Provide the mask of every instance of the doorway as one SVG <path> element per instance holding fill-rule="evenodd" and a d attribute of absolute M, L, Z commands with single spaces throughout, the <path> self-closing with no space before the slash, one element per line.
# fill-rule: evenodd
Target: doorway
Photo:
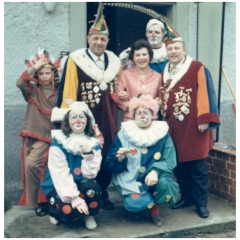
<path fill-rule="evenodd" d="M 117 56 L 124 50 L 130 46 L 134 41 L 141 38 L 146 39 L 145 35 L 145 31 L 147 23 L 152 17 L 146 14 L 139 11 L 126 8 L 122 7 L 118 7 L 105 5 L 103 12 L 107 24 L 109 29 L 109 35 L 110 41 L 109 41 L 107 49 L 114 52 Z M 166 16 L 172 6 L 164 4 L 158 3 L 147 3 L 142 2 L 138 3 L 133 3 L 138 5 L 152 10 L 156 12 Z M 87 32 L 93 23 L 88 22 L 95 19 L 95 15 L 97 11 L 98 6 L 98 2 L 87 2 Z"/>

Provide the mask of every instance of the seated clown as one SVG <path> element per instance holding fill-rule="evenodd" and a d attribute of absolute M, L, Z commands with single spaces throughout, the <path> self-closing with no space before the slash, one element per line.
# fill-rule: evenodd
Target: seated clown
<path fill-rule="evenodd" d="M 134 119 L 121 123 L 121 128 L 114 140 L 109 150 L 105 165 L 105 169 L 112 172 L 112 181 L 116 189 L 123 198 L 123 206 L 128 211 L 136 213 L 149 209 L 150 215 L 153 223 L 159 227 L 162 225 L 163 218 L 160 212 L 160 204 L 172 204 L 176 202 L 178 196 L 179 190 L 178 184 L 172 180 L 172 171 L 176 165 L 176 155 L 174 146 L 171 138 L 168 132 L 168 124 L 164 121 L 155 120 L 159 109 L 158 103 L 149 95 L 142 95 L 138 98 L 132 98 L 129 104 L 129 110 Z"/>
<path fill-rule="evenodd" d="M 46 196 L 49 203 L 49 208 L 50 222 L 56 225 L 60 223 L 69 224 L 74 220 L 84 217 L 86 228 L 93 231 L 97 226 L 94 215 L 98 214 L 102 207 L 100 199 L 101 189 L 100 185 L 94 180 L 100 168 L 102 159 L 100 141 L 95 136 L 95 132 L 93 128 L 95 121 L 93 116 L 87 104 L 80 102 L 74 102 L 66 109 L 62 109 L 63 121 L 62 119 L 61 129 L 51 131 L 53 141 L 50 147 L 49 154 L 48 165 L 49 171 L 46 175 L 44 181 L 41 186 Z"/>

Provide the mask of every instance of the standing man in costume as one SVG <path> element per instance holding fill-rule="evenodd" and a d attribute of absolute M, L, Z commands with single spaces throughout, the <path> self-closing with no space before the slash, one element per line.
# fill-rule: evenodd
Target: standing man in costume
<path fill-rule="evenodd" d="M 154 70 L 159 73 L 162 73 L 166 64 L 168 63 L 168 60 L 166 52 L 166 48 L 165 43 L 161 41 L 165 35 L 166 31 L 165 32 L 164 24 L 159 20 L 155 19 L 151 19 L 147 24 L 146 29 L 146 36 L 152 48 L 153 52 L 153 57 L 150 62 L 149 64 L 150 68 Z M 134 64 L 130 59 L 129 61 L 129 56 L 131 49 L 129 48 L 125 50 L 119 55 L 119 56 L 122 62 L 122 63 L 123 68 L 131 68 Z"/>
<path fill-rule="evenodd" d="M 161 113 L 164 119 L 166 119 L 169 125 L 169 132 L 176 148 L 178 160 L 177 166 L 174 170 L 174 174 L 178 181 L 181 193 L 181 199 L 170 208 L 175 209 L 180 209 L 191 205 L 195 205 L 199 216 L 206 219 L 210 214 L 207 208 L 208 188 L 208 170 L 207 159 L 209 152 L 213 146 L 213 136 L 212 129 L 217 128 L 220 124 L 220 120 L 218 112 L 218 108 L 212 79 L 209 71 L 200 61 L 195 61 L 190 57 L 186 55 L 186 50 L 182 39 L 179 35 L 171 36 L 165 41 L 169 62 L 166 66 L 163 73 L 163 85 L 161 88 L 161 94 L 162 106 Z"/>
<path fill-rule="evenodd" d="M 109 31 L 103 15 L 103 5 L 100 3 L 94 23 L 90 29 L 87 37 L 89 48 L 82 48 L 70 53 L 64 68 L 63 76 L 61 82 L 57 108 L 67 108 L 70 101 L 81 101 L 87 104 L 92 112 L 101 132 L 102 132 L 105 141 L 102 151 L 103 163 L 111 143 L 118 131 L 117 115 L 117 108 L 111 96 L 113 93 L 116 78 L 121 68 L 121 61 L 113 52 L 106 50 L 107 45 L 109 41 Z M 108 198 L 108 194 L 106 190 L 111 181 L 111 173 L 107 173 L 101 168 L 96 179 L 102 189 L 101 200 L 104 208 L 111 210 L 115 208 Z M 54 110 L 52 116 L 52 121 L 59 121 L 62 117 L 58 118 L 57 109 Z"/>

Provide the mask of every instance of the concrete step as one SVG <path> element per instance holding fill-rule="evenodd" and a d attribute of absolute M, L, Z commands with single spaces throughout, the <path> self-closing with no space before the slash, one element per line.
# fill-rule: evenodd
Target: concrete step
<path fill-rule="evenodd" d="M 123 208 L 121 198 L 112 186 L 109 189 L 109 196 L 115 207 L 113 211 L 104 210 L 95 217 L 98 227 L 93 231 L 88 231 L 85 227 L 83 218 L 75 222 L 70 226 L 61 225 L 55 226 L 49 223 L 49 216 L 37 217 L 33 209 L 20 206 L 13 206 L 10 210 L 5 213 L 4 226 L 4 233 L 6 238 L 94 238 L 155 238 L 159 237 L 164 238 L 193 238 L 197 237 L 230 232 L 236 231 L 236 205 L 215 196 L 209 194 L 208 203 L 208 209 L 210 213 L 209 217 L 204 219 L 199 217 L 194 206 L 177 210 L 170 209 L 170 205 L 161 205 L 161 213 L 163 217 L 163 224 L 160 228 L 152 224 L 148 211 L 146 211 L 136 214 L 128 212 Z"/>

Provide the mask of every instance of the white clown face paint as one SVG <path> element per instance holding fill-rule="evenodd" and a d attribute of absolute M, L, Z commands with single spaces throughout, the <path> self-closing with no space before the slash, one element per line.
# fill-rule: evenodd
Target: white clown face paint
<path fill-rule="evenodd" d="M 72 110 L 69 115 L 69 124 L 72 131 L 78 134 L 83 133 L 87 123 L 87 118 L 85 114 L 82 110 L 76 109 L 78 110 Z"/>
<path fill-rule="evenodd" d="M 162 27 L 159 25 L 152 25 L 147 29 L 146 34 L 146 36 L 148 40 L 148 41 L 151 45 L 153 48 L 157 48 L 161 47 L 162 43 L 163 34 Z"/>
<path fill-rule="evenodd" d="M 142 108 L 144 107 L 140 107 L 136 109 L 135 114 L 135 120 L 137 125 L 141 128 L 145 128 L 151 125 L 152 121 L 152 113 L 150 109 Z"/>

